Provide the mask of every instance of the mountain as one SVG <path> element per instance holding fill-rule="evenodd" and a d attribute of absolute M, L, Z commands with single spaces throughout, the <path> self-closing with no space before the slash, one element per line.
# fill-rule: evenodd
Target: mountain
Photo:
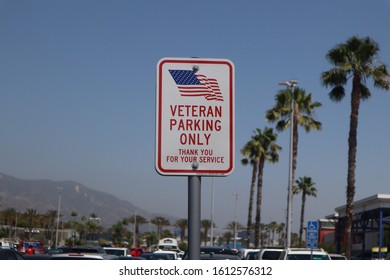
<path fill-rule="evenodd" d="M 152 214 L 144 210 L 134 206 L 131 202 L 119 199 L 111 194 L 94 190 L 76 182 L 70 181 L 34 180 L 28 180 L 16 178 L 12 176 L 0 173 L 0 211 L 11 207 L 22 213 L 27 209 L 36 209 L 38 213 L 44 214 L 49 210 L 57 210 L 59 201 L 59 192 L 58 188 L 62 187 L 60 215 L 63 215 L 65 220 L 70 220 L 72 211 L 78 212 L 78 219 L 82 216 L 89 217 L 93 212 L 101 219 L 101 223 L 103 227 L 107 228 L 124 218 L 131 217 L 135 213 L 146 218 L 157 216 L 162 216 L 168 218 L 172 223 L 177 219 L 161 214 Z"/>

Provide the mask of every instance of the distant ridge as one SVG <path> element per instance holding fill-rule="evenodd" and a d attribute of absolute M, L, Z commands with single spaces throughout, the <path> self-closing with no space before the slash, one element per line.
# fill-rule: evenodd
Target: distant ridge
<path fill-rule="evenodd" d="M 117 222 L 125 218 L 131 217 L 136 213 L 148 219 L 158 216 L 162 216 L 170 219 L 171 223 L 174 223 L 176 218 L 169 217 L 163 214 L 153 214 L 134 206 L 131 202 L 121 200 L 110 194 L 103 192 L 94 190 L 74 181 L 33 180 L 20 179 L 6 174 L 0 173 L 0 211 L 10 207 L 15 208 L 18 212 L 23 212 L 27 209 L 36 209 L 38 213 L 44 214 L 49 210 L 57 210 L 59 194 L 57 187 L 63 187 L 61 199 L 61 215 L 63 215 L 65 220 L 70 220 L 72 211 L 77 211 L 79 220 L 83 216 L 89 217 L 93 213 L 100 217 L 102 226 L 106 228 L 110 227 Z"/>

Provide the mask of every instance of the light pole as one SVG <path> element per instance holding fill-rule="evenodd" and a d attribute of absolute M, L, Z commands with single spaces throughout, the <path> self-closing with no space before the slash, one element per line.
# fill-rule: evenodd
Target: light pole
<path fill-rule="evenodd" d="M 285 247 L 287 248 L 291 247 L 291 237 L 292 215 L 292 197 L 293 175 L 293 146 L 294 124 L 294 89 L 298 82 L 297 80 L 289 80 L 291 81 L 280 82 L 279 85 L 283 85 L 288 87 L 291 92 L 290 125 L 290 144 L 289 167 L 289 178 L 288 185 L 287 206 L 286 229 L 286 238 Z"/>
<path fill-rule="evenodd" d="M 136 233 L 137 235 L 136 229 L 137 217 L 136 210 L 134 210 L 134 220 L 133 218 L 134 226 L 134 232 L 133 243 L 133 247 L 135 248 L 137 244 L 136 243 L 136 237 L 137 239 Z"/>
<path fill-rule="evenodd" d="M 61 187 L 57 187 L 57 189 L 59 193 L 58 207 L 57 212 L 57 218 L 56 233 L 55 248 L 57 248 L 58 244 L 59 224 L 60 214 L 61 200 L 62 192 L 63 188 Z"/>
<path fill-rule="evenodd" d="M 236 248 L 236 243 L 237 227 L 237 207 L 238 193 L 233 193 L 233 194 L 235 197 L 235 202 L 234 219 L 234 238 L 233 236 L 234 240 L 234 248 Z"/>

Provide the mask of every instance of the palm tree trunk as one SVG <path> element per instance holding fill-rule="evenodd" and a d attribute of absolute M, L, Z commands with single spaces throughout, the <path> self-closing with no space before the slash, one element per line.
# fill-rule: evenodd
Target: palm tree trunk
<path fill-rule="evenodd" d="M 300 221 L 299 238 L 299 247 L 302 247 L 302 238 L 303 232 L 304 220 L 305 204 L 306 198 L 306 194 L 304 190 L 302 192 L 302 197 L 301 214 Z"/>
<path fill-rule="evenodd" d="M 263 173 L 265 161 L 264 156 L 261 156 L 259 163 L 258 179 L 257 194 L 256 212 L 255 223 L 255 247 L 257 248 L 259 247 L 260 233 L 261 214 L 262 196 Z"/>
<path fill-rule="evenodd" d="M 256 161 L 253 165 L 252 177 L 251 182 L 250 194 L 249 199 L 248 215 L 247 224 L 247 228 L 246 232 L 247 238 L 246 243 L 246 247 L 249 248 L 250 244 L 250 239 L 252 227 L 252 216 L 253 208 L 254 194 L 255 184 L 258 166 L 258 164 Z"/>
<path fill-rule="evenodd" d="M 355 176 L 356 164 L 357 142 L 357 136 L 358 118 L 360 103 L 361 94 L 360 91 L 360 76 L 355 74 L 353 81 L 353 86 L 351 100 L 350 128 L 348 142 L 348 171 L 346 196 L 347 196 L 346 212 L 347 218 L 346 229 L 346 240 L 345 247 L 346 256 L 349 260 L 351 257 L 351 249 L 353 214 L 353 204 L 355 192 Z"/>

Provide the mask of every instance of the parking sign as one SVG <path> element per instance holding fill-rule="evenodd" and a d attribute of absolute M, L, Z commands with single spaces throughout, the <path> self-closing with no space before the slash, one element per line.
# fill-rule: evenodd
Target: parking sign
<path fill-rule="evenodd" d="M 172 58 L 164 58 L 159 61 L 157 67 L 156 110 L 156 170 L 163 175 L 197 175 L 224 176 L 230 174 L 234 167 L 234 66 L 232 62 L 226 59 Z"/>
<path fill-rule="evenodd" d="M 308 221 L 307 228 L 306 248 L 318 248 L 318 230 L 319 226 L 318 221 Z"/>

